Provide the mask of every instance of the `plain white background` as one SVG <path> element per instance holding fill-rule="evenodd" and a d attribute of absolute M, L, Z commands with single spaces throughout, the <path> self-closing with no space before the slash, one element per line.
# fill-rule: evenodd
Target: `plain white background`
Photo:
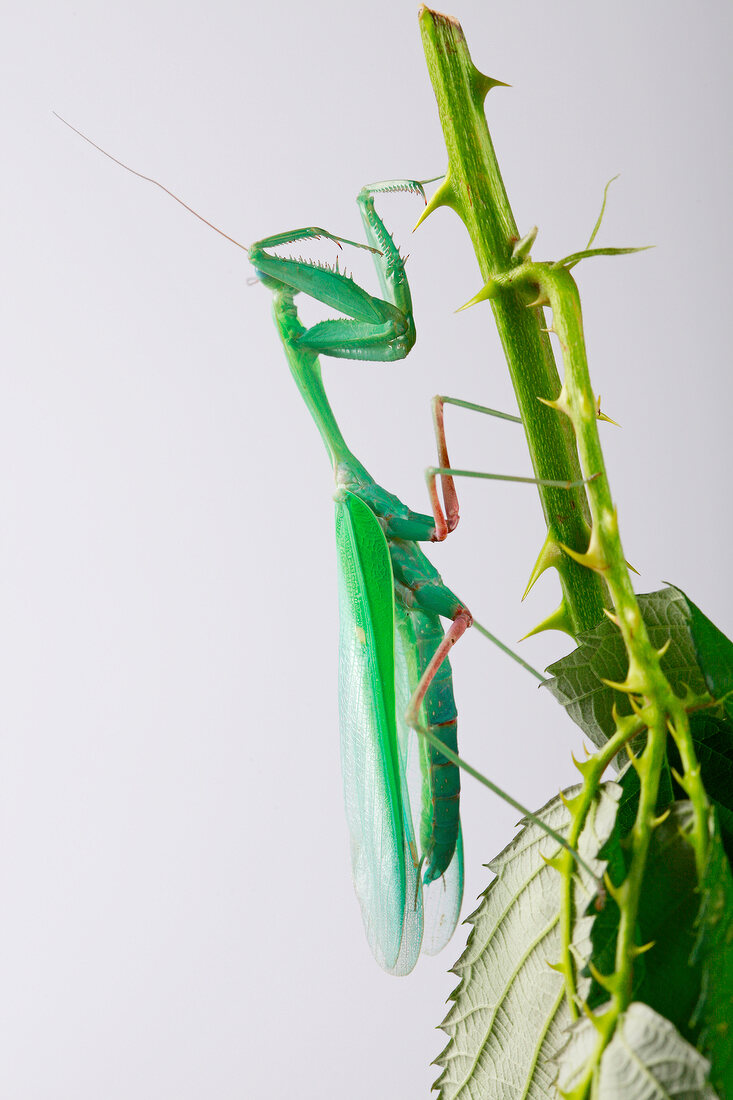
<path fill-rule="evenodd" d="M 369 954 L 352 891 L 340 786 L 336 706 L 336 600 L 330 471 L 321 444 L 290 379 L 261 286 L 248 286 L 248 259 L 157 191 L 111 164 L 51 117 L 54 108 L 119 157 L 166 184 L 243 243 L 287 228 L 316 223 L 353 238 L 362 232 L 353 196 L 367 180 L 441 173 L 445 157 L 412 2 L 104 3 L 28 3 L 6 14 L 2 51 L 2 479 L 2 656 L 0 1095 L 7 1100 L 230 1100 L 242 1097 L 426 1097 L 444 1036 L 436 1031 L 467 930 L 461 927 L 446 952 L 401 981 L 382 975 Z M 594 384 L 621 429 L 606 427 L 607 459 L 627 556 L 641 572 L 640 592 L 673 580 L 731 633 L 729 451 L 731 9 L 727 3 L 456 2 L 477 66 L 513 86 L 490 93 L 488 117 L 520 231 L 540 225 L 535 258 L 555 258 L 583 246 L 596 217 L 605 181 L 619 171 L 599 244 L 658 246 L 641 256 L 593 261 L 578 268 Z M 434 459 L 428 400 L 438 390 L 511 410 L 512 398 L 488 306 L 453 314 L 479 287 L 477 267 L 459 219 L 442 209 L 411 238 L 417 200 L 397 196 L 381 206 L 409 260 L 420 342 L 404 364 L 324 363 L 326 382 L 346 437 L 377 479 L 419 510 L 426 506 L 422 470 Z M 582 739 L 548 694 L 475 635 L 467 637 L 453 658 L 463 753 L 532 807 L 575 778 L 569 756 Z M 513 642 L 557 604 L 557 581 L 546 575 L 523 606 L 519 600 L 544 532 L 533 488 L 466 484 L 459 533 L 432 554 L 446 581 L 499 636 Z M 489 879 L 483 864 L 509 841 L 517 815 L 467 779 L 463 804 L 467 861 L 466 914 Z M 528 474 L 521 430 L 451 409 L 452 460 L 459 466 Z M 556 633 L 525 642 L 521 652 L 541 668 L 570 648 Z M 355 257 L 357 278 L 376 288 L 368 261 Z"/>

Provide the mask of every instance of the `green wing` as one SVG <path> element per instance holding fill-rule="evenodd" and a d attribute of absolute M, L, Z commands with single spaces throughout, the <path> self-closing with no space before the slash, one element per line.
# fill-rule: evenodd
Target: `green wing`
<path fill-rule="evenodd" d="M 459 825 L 454 855 L 444 874 L 423 888 L 424 898 L 424 932 L 422 948 L 427 955 L 436 955 L 445 947 L 451 938 L 458 922 L 463 895 L 464 879 L 464 859 L 462 833 Z"/>
<path fill-rule="evenodd" d="M 420 750 L 415 732 L 406 725 L 404 718 L 423 671 L 419 657 L 414 619 L 424 613 L 417 609 L 408 610 L 395 603 L 396 623 L 395 672 L 398 736 L 406 781 L 406 792 L 402 801 L 406 807 L 413 806 L 417 812 L 423 801 L 430 799 L 430 780 L 423 772 L 429 765 L 428 754 Z M 439 953 L 451 938 L 459 918 L 463 894 L 464 879 L 462 834 L 459 827 L 454 855 L 444 874 L 429 884 L 422 885 L 424 911 L 422 949 L 426 954 L 433 955 Z M 427 725 L 427 717 L 423 710 L 420 720 Z"/>
<path fill-rule="evenodd" d="M 397 737 L 395 694 L 395 643 L 393 574 L 385 535 L 370 508 L 354 495 L 344 491 L 336 501 L 336 532 L 338 559 L 340 630 L 339 657 L 339 705 L 342 765 L 346 814 L 350 834 L 353 877 L 368 941 L 378 963 L 390 973 L 403 974 L 412 970 L 419 954 L 422 935 L 422 899 L 418 884 L 416 851 L 403 764 Z"/>

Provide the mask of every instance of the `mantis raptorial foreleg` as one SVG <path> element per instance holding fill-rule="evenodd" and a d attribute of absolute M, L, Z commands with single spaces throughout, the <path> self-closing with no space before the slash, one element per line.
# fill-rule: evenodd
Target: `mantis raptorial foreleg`
<path fill-rule="evenodd" d="M 322 229 L 311 227 L 265 238 L 250 246 L 250 259 L 262 281 L 272 289 L 289 288 L 284 292 L 291 296 L 300 291 L 344 314 L 346 318 L 325 320 L 306 329 L 300 326 L 296 337 L 299 350 L 339 358 L 378 361 L 394 361 L 405 357 L 415 342 L 415 331 L 410 293 L 404 270 L 404 263 L 392 239 L 375 210 L 373 195 L 383 191 L 406 191 L 424 196 L 422 185 L 419 181 L 400 180 L 365 186 L 357 197 L 368 242 L 363 244 L 335 236 Z M 383 297 L 370 295 L 336 267 L 272 255 L 272 248 L 304 240 L 322 238 L 368 250 L 372 253 Z"/>

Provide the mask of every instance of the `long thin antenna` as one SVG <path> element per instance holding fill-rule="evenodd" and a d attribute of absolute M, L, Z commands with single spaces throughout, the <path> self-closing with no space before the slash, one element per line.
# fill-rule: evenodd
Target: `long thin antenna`
<path fill-rule="evenodd" d="M 248 248 L 227 234 L 205 218 L 160 182 L 134 169 L 109 153 L 66 120 L 56 112 L 52 111 L 54 116 L 94 148 L 116 164 L 137 177 L 158 187 L 203 223 L 233 244 L 247 252 Z"/>

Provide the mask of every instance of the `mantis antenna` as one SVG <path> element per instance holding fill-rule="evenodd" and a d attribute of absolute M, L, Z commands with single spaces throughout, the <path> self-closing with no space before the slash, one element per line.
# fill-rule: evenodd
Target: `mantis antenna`
<path fill-rule="evenodd" d="M 152 184 L 159 188 L 195 217 L 224 238 L 249 254 L 249 248 L 242 244 L 209 221 L 159 181 L 134 169 L 111 154 L 62 117 L 57 112 L 52 111 L 53 115 L 85 141 L 106 157 L 133 175 L 144 181 Z"/>

